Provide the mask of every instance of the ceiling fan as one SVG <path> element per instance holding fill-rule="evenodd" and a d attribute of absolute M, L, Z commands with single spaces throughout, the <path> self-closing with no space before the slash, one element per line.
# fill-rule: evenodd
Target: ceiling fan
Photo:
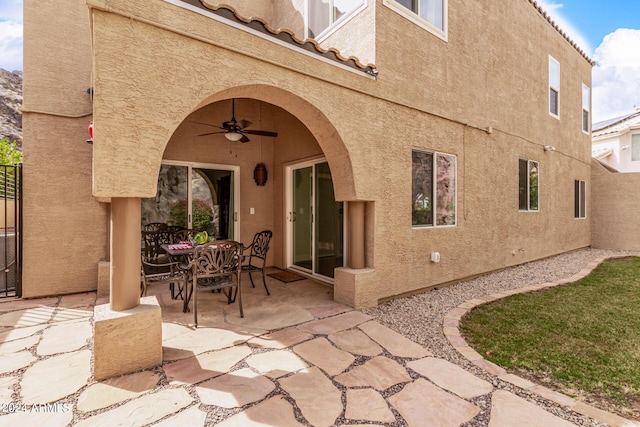
<path fill-rule="evenodd" d="M 231 141 L 240 141 L 241 143 L 245 143 L 251 140 L 246 136 L 247 134 L 274 137 L 278 136 L 278 132 L 244 129 L 247 127 L 251 126 L 252 123 L 246 120 L 236 120 L 235 115 L 235 99 L 232 97 L 232 118 L 228 121 L 223 122 L 222 126 L 218 126 L 205 123 L 195 122 L 196 123 L 202 124 L 219 128 L 220 131 L 205 133 L 197 136 L 205 136 L 215 134 L 223 133 L 226 138 Z"/>

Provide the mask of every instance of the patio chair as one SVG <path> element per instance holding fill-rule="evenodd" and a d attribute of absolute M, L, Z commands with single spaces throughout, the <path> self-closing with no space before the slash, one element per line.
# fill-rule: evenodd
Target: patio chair
<path fill-rule="evenodd" d="M 218 290 L 224 291 L 229 304 L 238 301 L 240 317 L 244 317 L 243 313 L 241 289 L 241 270 L 242 248 L 239 242 L 229 241 L 210 245 L 203 245 L 196 248 L 190 265 L 191 269 L 191 287 L 184 302 L 184 312 L 189 312 L 189 300 L 193 297 L 194 322 L 197 329 L 198 323 L 198 301 L 197 296 L 199 290 L 213 291 Z M 235 286 L 235 293 L 232 291 Z"/>
<path fill-rule="evenodd" d="M 182 230 L 175 231 L 173 234 L 173 243 L 178 243 L 182 241 L 191 241 L 196 233 L 197 233 L 197 231 L 192 229 L 180 229 Z"/>
<path fill-rule="evenodd" d="M 168 230 L 168 226 L 166 223 L 158 222 L 151 222 L 153 223 L 149 223 L 142 226 L 142 231 L 154 232 L 157 231 L 164 231 Z"/>
<path fill-rule="evenodd" d="M 161 244 L 167 244 L 171 243 L 171 234 L 167 231 L 142 231 L 142 240 L 143 244 L 141 254 L 141 296 L 146 296 L 148 285 L 155 284 L 169 284 L 172 299 L 176 299 L 181 296 L 186 283 L 186 274 L 184 265 L 173 259 L 161 248 Z"/>
<path fill-rule="evenodd" d="M 248 272 L 252 286 L 255 288 L 251 272 L 261 271 L 262 275 L 263 283 L 267 295 L 271 295 L 266 284 L 265 273 L 265 267 L 267 254 L 269 247 L 270 240 L 273 234 L 271 230 L 264 230 L 255 234 L 252 243 L 243 249 L 243 251 L 249 251 L 248 258 L 245 254 L 244 259 L 248 259 L 247 263 L 242 265 L 242 272 Z"/>

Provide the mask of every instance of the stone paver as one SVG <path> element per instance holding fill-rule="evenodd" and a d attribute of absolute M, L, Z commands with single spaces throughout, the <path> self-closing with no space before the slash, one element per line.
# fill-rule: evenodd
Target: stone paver
<path fill-rule="evenodd" d="M 335 333 L 328 336 L 329 340 L 340 349 L 347 351 L 351 353 L 366 356 L 376 356 L 382 353 L 382 348 L 359 329 L 353 329 Z"/>
<path fill-rule="evenodd" d="M 81 388 L 86 385 L 91 375 L 91 351 L 86 350 L 54 356 L 35 363 L 25 371 L 21 384 L 21 394 L 23 402 L 27 404 L 41 404 L 54 402 L 76 392 Z"/>
<path fill-rule="evenodd" d="M 341 397 L 341 393 L 325 375 L 316 366 L 300 371 L 289 377 L 279 379 L 279 381 L 283 389 L 294 399 L 302 414 L 309 422 L 313 426 L 318 427 L 334 425 L 337 417 L 342 413 L 343 407 Z"/>
<path fill-rule="evenodd" d="M 345 418 L 352 420 L 362 420 L 386 423 L 391 423 L 397 420 L 389 408 L 387 402 L 379 393 L 372 389 L 366 389 L 348 389 L 346 392 L 346 401 Z"/>
<path fill-rule="evenodd" d="M 276 350 L 251 356 L 245 361 L 252 367 L 262 374 L 270 378 L 277 378 L 307 368 L 308 366 L 302 359 L 292 352 L 285 350 Z"/>
<path fill-rule="evenodd" d="M 317 366 L 332 376 L 338 375 L 343 372 L 355 361 L 355 357 L 349 353 L 338 349 L 331 344 L 327 339 L 321 337 L 293 347 L 293 351 L 310 363 Z"/>
<path fill-rule="evenodd" d="M 489 424 L 490 427 L 510 427 L 514 426 L 525 427 L 568 427 L 575 425 L 551 414 L 547 412 L 540 407 L 521 398 L 511 393 L 501 390 L 497 390 L 492 394 L 491 418 Z"/>
<path fill-rule="evenodd" d="M 339 383 L 347 387 L 372 387 L 378 390 L 382 391 L 392 386 L 405 382 L 412 381 L 405 369 L 396 362 L 386 357 L 378 356 L 366 362 L 362 365 L 354 367 L 349 371 L 339 375 L 333 379 Z"/>
<path fill-rule="evenodd" d="M 204 427 L 207 414 L 195 406 L 187 409 L 154 425 L 154 427 Z"/>
<path fill-rule="evenodd" d="M 315 336 L 302 331 L 294 327 L 290 327 L 285 329 L 254 338 L 248 341 L 249 347 L 264 348 L 281 349 L 289 347 L 311 339 Z"/>
<path fill-rule="evenodd" d="M 446 392 L 438 387 L 423 379 L 419 379 L 403 387 L 401 391 L 390 397 L 389 401 L 405 420 L 409 426 L 423 427 L 427 419 L 429 427 L 451 427 L 458 426 L 472 419 L 480 412 L 480 408 L 460 398 Z M 512 423 L 511 427 L 520 425 Z"/>
<path fill-rule="evenodd" d="M 66 322 L 83 320 L 87 320 L 93 317 L 93 306 L 89 306 L 85 308 L 59 308 L 55 313 L 51 321 L 57 323 L 62 322 Z"/>
<path fill-rule="evenodd" d="M 282 396 L 275 396 L 261 403 L 231 417 L 218 424 L 219 427 L 255 427 L 262 426 L 295 427 L 304 427 L 304 425 L 297 421 L 295 417 L 293 408 Z"/>
<path fill-rule="evenodd" d="M 211 328 L 198 328 L 198 329 L 175 335 L 167 339 L 163 339 L 163 360 L 168 361 L 182 359 L 214 350 L 218 350 L 231 347 L 248 341 L 254 335 L 246 334 L 241 334 L 230 330 Z"/>
<path fill-rule="evenodd" d="M 92 337 L 92 328 L 90 323 L 86 322 L 72 322 L 53 326 L 45 330 L 40 343 L 37 348 L 37 353 L 42 356 L 50 355 L 77 350 L 86 345 Z"/>
<path fill-rule="evenodd" d="M 217 351 L 210 352 L 177 361 L 163 366 L 167 379 L 172 385 L 193 384 L 227 373 L 232 367 L 251 353 L 249 347 L 245 345 L 241 345 Z"/>
<path fill-rule="evenodd" d="M 306 308 L 315 318 L 320 319 L 327 317 L 332 316 L 354 310 L 350 307 L 342 304 L 336 303 L 329 303 L 329 304 L 306 307 Z"/>
<path fill-rule="evenodd" d="M 92 385 L 82 392 L 77 401 L 77 409 L 82 412 L 88 412 L 99 409 L 105 408 L 114 404 L 136 397 L 153 389 L 160 379 L 159 375 L 151 371 L 140 372 L 106 380 Z"/>
<path fill-rule="evenodd" d="M 200 399 L 203 404 L 214 405 L 226 408 L 232 408 L 241 407 L 247 404 L 263 399 L 275 388 L 275 384 L 268 379 L 256 373 L 247 367 L 206 381 L 197 386 L 196 391 Z"/>
<path fill-rule="evenodd" d="M 10 376 L 6 377 L 0 378 L 0 403 L 8 403 L 13 401 L 12 396 L 12 391 L 13 393 L 12 387 L 18 382 L 18 378 L 15 376 Z"/>
<path fill-rule="evenodd" d="M 44 324 L 50 321 L 51 318 L 55 309 L 54 307 L 46 306 L 39 307 L 23 310 L 13 311 L 0 315 L 0 326 L 10 326 L 16 328 L 25 327 Z"/>
<path fill-rule="evenodd" d="M 494 388 L 490 383 L 475 376 L 462 368 L 443 359 L 429 357 L 407 363 L 407 367 L 426 377 L 438 386 L 454 393 L 463 398 L 469 399 L 490 393 Z"/>
<path fill-rule="evenodd" d="M 375 321 L 371 321 L 360 325 L 359 328 L 371 338 L 395 356 L 407 358 L 420 358 L 433 355 L 423 347 L 417 344 L 396 332 L 386 327 Z"/>
<path fill-rule="evenodd" d="M 351 311 L 346 313 L 320 320 L 314 321 L 297 326 L 299 329 L 312 334 L 322 334 L 326 335 L 352 328 L 372 319 L 372 317 L 357 311 Z"/>
<path fill-rule="evenodd" d="M 60 427 L 65 427 L 71 424 L 73 417 L 72 409 L 70 406 L 55 412 L 37 412 L 27 409 L 26 411 L 13 413 L 0 417 L 0 427 L 33 426 Z"/>
<path fill-rule="evenodd" d="M 268 330 L 276 330 L 314 320 L 314 316 L 305 309 L 287 304 L 274 304 L 253 309 L 247 312 L 244 318 L 240 318 L 238 313 L 229 313 L 239 317 L 233 319 L 233 323 L 237 325 L 241 325 Z"/>
<path fill-rule="evenodd" d="M 11 372 L 25 367 L 37 360 L 29 351 L 24 350 L 19 352 L 7 354 L 1 356 L 0 369 L 0 374 Z"/>
<path fill-rule="evenodd" d="M 40 336 L 34 335 L 4 343 L 0 343 L 0 355 L 3 355 L 13 353 L 31 348 L 39 342 L 41 337 Z"/>
<path fill-rule="evenodd" d="M 75 425 L 75 427 L 110 427 L 117 426 L 140 427 L 154 422 L 168 415 L 176 412 L 190 405 L 194 401 L 185 389 L 179 388 L 177 389 L 168 389 L 162 390 L 157 393 L 148 394 L 140 397 L 114 409 L 93 416 Z"/>
<path fill-rule="evenodd" d="M 0 343 L 4 343 L 23 338 L 28 337 L 48 327 L 48 325 L 44 324 L 35 326 L 18 328 L 13 328 L 1 333 L 0 334 Z"/>

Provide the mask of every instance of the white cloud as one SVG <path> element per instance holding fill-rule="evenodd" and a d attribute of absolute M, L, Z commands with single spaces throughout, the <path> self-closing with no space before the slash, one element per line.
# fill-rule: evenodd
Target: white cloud
<path fill-rule="evenodd" d="M 601 44 L 595 51 L 594 58 L 597 64 L 593 69 L 592 81 L 593 89 L 592 98 L 594 122 L 600 121 L 630 113 L 634 111 L 634 105 L 640 106 L 640 48 L 640 30 L 626 29 L 617 29 L 616 31 L 606 36 Z"/>
<path fill-rule="evenodd" d="M 23 66 L 22 52 L 23 36 L 23 15 L 22 0 L 3 0 L 0 4 L 0 67 L 10 71 L 17 70 L 22 70 Z"/>

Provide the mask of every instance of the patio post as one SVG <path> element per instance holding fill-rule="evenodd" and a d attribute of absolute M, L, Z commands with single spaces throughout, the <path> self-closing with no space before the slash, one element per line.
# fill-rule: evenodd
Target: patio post
<path fill-rule="evenodd" d="M 140 198 L 119 198 L 113 197 L 111 205 L 111 236 L 110 255 L 111 263 L 110 300 L 111 310 L 118 311 L 132 309 L 140 304 L 140 260 L 141 242 L 140 238 L 141 228 L 141 202 Z"/>
<path fill-rule="evenodd" d="M 361 269 L 365 268 L 365 202 L 357 201 L 350 201 L 348 207 L 348 217 L 349 255 L 348 264 L 351 269 Z"/>

